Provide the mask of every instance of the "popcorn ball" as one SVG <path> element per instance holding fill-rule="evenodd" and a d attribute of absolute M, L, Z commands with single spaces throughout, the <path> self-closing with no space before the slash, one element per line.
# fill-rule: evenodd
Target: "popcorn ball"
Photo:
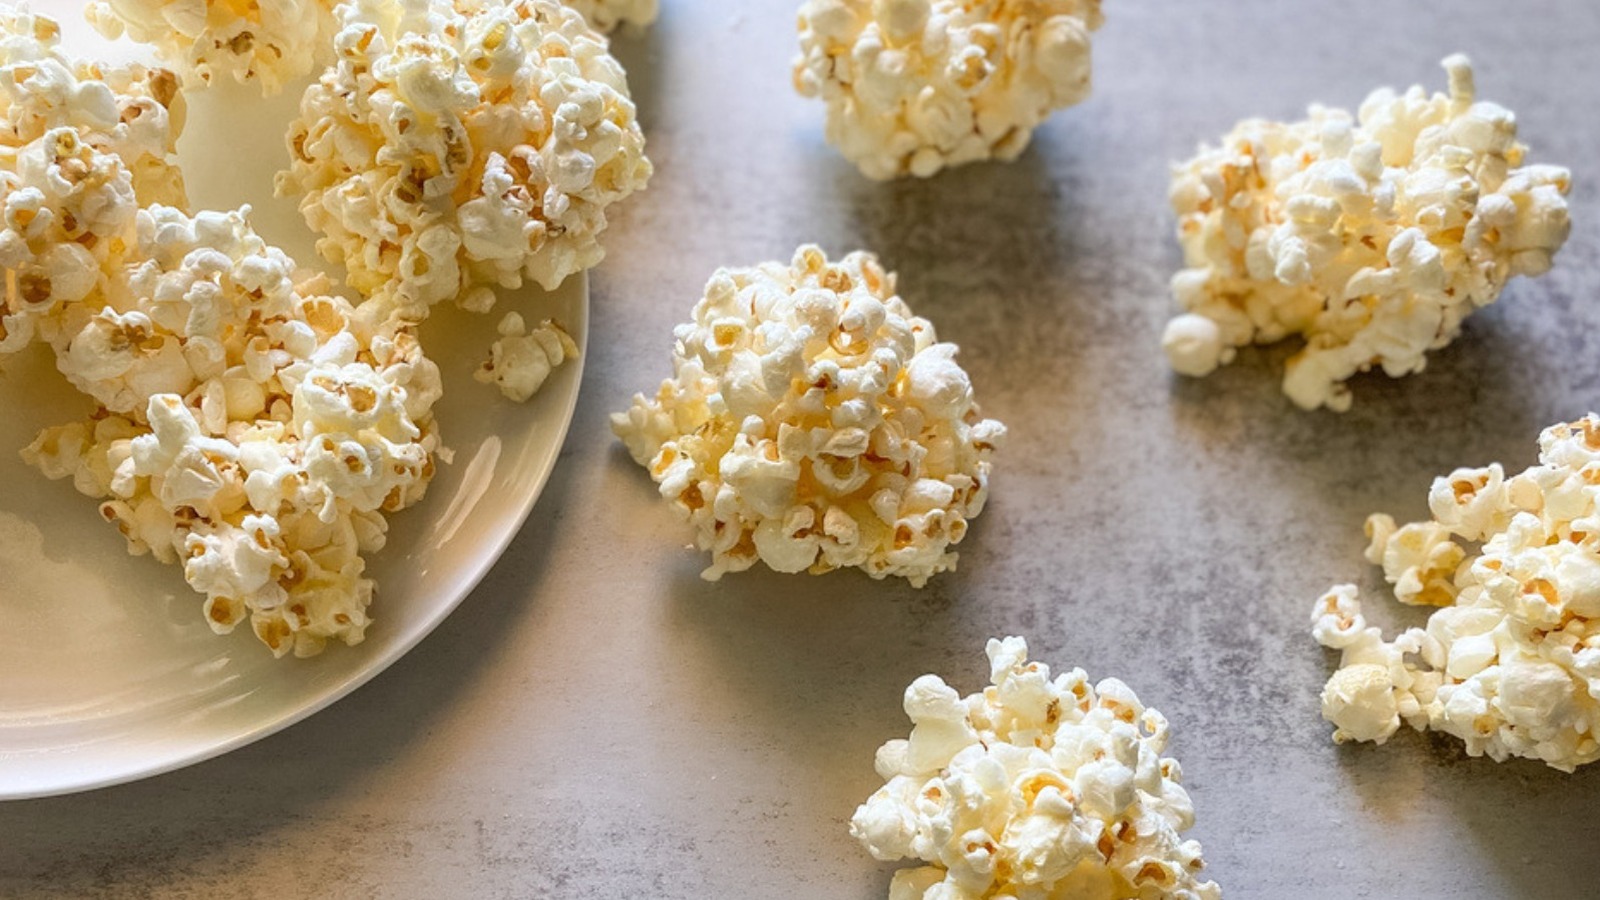
<path fill-rule="evenodd" d="M 0 264 L 6 275 L 4 302 L 0 307 L 0 360 L 36 341 L 47 341 L 63 349 L 80 325 L 67 322 L 69 312 L 82 319 L 103 291 L 103 274 L 119 265 L 133 240 L 137 203 L 131 174 L 117 157 L 100 152 L 82 141 L 74 128 L 58 127 L 13 151 L 12 166 L 0 169 Z"/>
<path fill-rule="evenodd" d="M 699 549 L 712 551 L 712 564 L 703 574 L 708 580 L 764 562 L 775 571 L 819 573 L 856 566 L 876 579 L 895 574 L 920 587 L 933 575 L 956 567 L 955 545 L 987 501 L 991 452 L 1006 433 L 1000 422 L 982 418 L 954 344 L 938 342 L 932 324 L 915 316 L 895 292 L 895 280 L 870 253 L 855 252 L 832 264 L 815 245 L 799 248 L 791 264 L 767 263 L 751 269 L 720 269 L 711 279 L 689 322 L 675 328 L 674 373 L 650 399 L 637 394 L 629 411 L 612 416 L 612 428 L 659 485 L 661 495 L 693 524 Z"/>
<path fill-rule="evenodd" d="M 1389 642 L 1364 620 L 1356 587 L 1338 584 L 1316 603 L 1312 613 L 1314 637 L 1324 646 L 1342 651 L 1341 663 L 1322 693 L 1323 716 L 1335 725 L 1334 740 L 1384 742 L 1403 725 L 1457 735 L 1471 756 L 1532 758 L 1566 772 L 1600 757 L 1595 730 L 1600 721 L 1600 427 L 1600 417 L 1592 413 L 1577 422 L 1552 426 L 1540 435 L 1540 463 L 1508 479 L 1500 465 L 1458 470 L 1434 481 L 1429 497 L 1432 520 L 1399 527 L 1385 514 L 1368 518 L 1369 560 L 1380 564 L 1402 602 L 1437 606 L 1424 628 L 1409 628 Z"/>
<path fill-rule="evenodd" d="M 504 396 L 516 402 L 525 402 L 539 390 L 557 366 L 579 355 L 579 349 L 570 334 L 551 320 L 546 320 L 530 332 L 521 316 L 515 312 L 506 314 L 499 326 L 500 338 L 492 344 L 490 358 L 473 374 L 477 381 L 497 385 Z"/>
<path fill-rule="evenodd" d="M 384 545 L 385 514 L 420 500 L 433 473 L 436 444 L 431 408 L 440 394 L 439 375 L 408 329 L 359 333 L 348 302 L 326 294 L 325 279 L 295 284 L 293 261 L 254 234 L 243 211 L 189 215 L 167 206 L 138 210 L 129 262 L 99 274 L 104 291 L 67 308 L 55 344 L 58 365 L 73 383 L 102 405 L 89 421 L 45 430 L 23 455 L 50 478 L 72 477 L 79 491 L 101 500 L 100 513 L 123 533 L 132 552 L 182 566 L 189 585 L 205 596 L 204 615 L 214 630 L 225 634 L 248 616 L 256 635 L 278 656 L 317 654 L 331 637 L 353 645 L 363 639 L 373 587 L 361 556 Z"/>
<path fill-rule="evenodd" d="M 378 305 L 378 319 L 393 314 L 420 321 L 431 305 L 450 297 L 469 309 L 486 310 L 494 303 L 493 286 L 516 288 L 528 277 L 548 290 L 599 262 L 608 206 L 645 187 L 651 171 L 622 68 L 610 54 L 607 42 L 577 12 L 553 0 L 411 0 L 403 4 L 361 0 L 338 7 L 337 61 L 303 97 L 299 119 L 289 128 L 290 168 L 278 177 L 280 194 L 301 194 L 300 209 L 326 259 L 346 266 L 351 286 Z"/>
<path fill-rule="evenodd" d="M 1013 160 L 1025 150 L 1034 131 L 1052 112 L 1081 102 L 1090 92 L 1091 33 L 1104 22 L 1097 0 L 808 0 L 798 11 L 801 53 L 794 65 L 794 86 L 805 97 L 820 97 L 826 104 L 826 138 L 870 178 L 927 177 L 946 167 L 987 159 Z"/>
<path fill-rule="evenodd" d="M 209 84 L 218 75 L 241 83 L 257 81 L 265 94 L 277 94 L 285 84 L 311 72 L 318 50 L 326 44 L 332 31 L 334 0 L 91 0 L 84 11 L 89 22 L 107 38 L 115 39 L 125 34 L 134 41 L 153 45 L 158 55 L 200 84 Z"/>
<path fill-rule="evenodd" d="M 610 32 L 625 23 L 641 26 L 654 22 L 659 12 L 659 0 L 565 0 L 566 4 L 580 12 L 597 29 L 603 32 Z"/>
<path fill-rule="evenodd" d="M 385 515 L 420 499 L 432 474 L 437 445 L 431 408 L 440 395 L 439 374 L 404 323 L 358 322 L 347 301 L 328 295 L 326 279 L 303 276 L 284 253 L 265 244 L 248 225 L 248 211 L 188 213 L 160 201 L 184 199 L 171 150 L 183 117 L 175 78 L 162 70 L 108 69 L 74 63 L 56 52 L 57 27 L 46 18 L 0 13 L 0 106 L 7 126 L 0 140 L 0 265 L 5 275 L 4 305 L 0 307 L 0 359 L 36 341 L 50 345 L 61 373 L 99 407 L 87 421 L 44 430 L 23 455 L 50 478 L 72 478 L 79 491 L 101 500 L 100 513 L 124 534 L 130 549 L 182 567 L 213 629 L 225 633 L 245 619 L 276 655 L 317 653 L 331 637 L 353 644 L 363 639 L 373 589 L 362 556 L 384 545 Z"/>
<path fill-rule="evenodd" d="M 0 237 L 0 265 L 7 277 L 0 305 L 0 361 L 35 341 L 60 342 L 82 323 L 68 324 L 64 318 L 70 309 L 82 314 L 102 289 L 103 273 L 120 265 L 133 242 L 137 207 L 146 203 L 185 203 L 185 192 L 173 151 L 185 112 L 177 80 L 169 71 L 133 66 L 110 68 L 74 61 L 59 51 L 59 26 L 50 18 L 0 9 Z"/>
<path fill-rule="evenodd" d="M 175 163 L 175 144 L 183 126 L 185 109 L 176 76 L 167 70 L 139 65 L 105 66 L 73 60 L 60 51 L 60 26 L 49 17 L 0 8 L 0 166 L 7 191 L 24 186 L 14 177 L 17 151 L 55 128 L 75 129 L 78 139 L 98 152 L 120 158 L 129 171 L 138 202 L 185 206 L 186 198 L 181 175 Z"/>
<path fill-rule="evenodd" d="M 1287 124 L 1255 119 L 1241 122 L 1221 144 L 1174 168 L 1171 195 L 1186 266 L 1171 283 L 1184 312 L 1170 323 L 1162 340 L 1172 367 L 1183 375 L 1202 376 L 1233 359 L 1237 347 L 1301 336 L 1305 347 L 1287 363 L 1283 390 L 1299 407 L 1347 410 L 1352 403 L 1347 379 L 1375 367 L 1396 378 L 1423 370 L 1427 352 L 1450 344 L 1467 314 L 1494 301 L 1512 275 L 1543 275 L 1570 231 L 1567 202 L 1571 174 L 1564 168 L 1526 164 L 1513 113 L 1492 103 L 1476 101 L 1472 71 L 1466 56 L 1454 55 L 1443 61 L 1449 76 L 1449 95 L 1380 89 L 1367 97 L 1354 118 L 1346 111 L 1312 106 L 1308 120 Z"/>
<path fill-rule="evenodd" d="M 887 783 L 858 808 L 850 823 L 851 833 L 879 860 L 919 859 L 927 865 L 897 871 L 890 886 L 890 900 L 980 900 L 984 898 L 1141 898 L 1145 900 L 1214 900 L 1222 895 L 1214 882 L 1200 881 L 1201 846 L 1180 836 L 1193 825 L 1194 812 L 1176 760 L 1163 757 L 1169 726 L 1160 712 L 1145 707 L 1123 682 L 1108 678 L 1092 686 L 1081 668 L 1051 678 L 1049 667 L 1028 660 L 1025 640 L 1012 637 L 988 642 L 992 687 L 963 698 L 936 675 L 925 675 L 908 686 L 903 706 L 913 725 L 908 739 L 889 740 L 877 753 L 876 770 Z"/>

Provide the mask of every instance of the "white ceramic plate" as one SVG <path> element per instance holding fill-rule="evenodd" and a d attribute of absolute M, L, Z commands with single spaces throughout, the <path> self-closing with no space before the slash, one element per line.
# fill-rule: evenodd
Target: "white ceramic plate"
<path fill-rule="evenodd" d="M 444 441 L 455 453 L 420 504 L 392 517 L 389 545 L 368 561 L 379 588 L 366 641 L 354 648 L 333 644 L 318 658 L 275 660 L 246 627 L 219 638 L 203 622 L 199 597 L 186 586 L 179 569 L 129 555 L 120 536 L 97 517 L 96 504 L 64 482 L 50 482 L 22 463 L 17 453 L 42 427 L 80 419 L 90 407 L 55 371 L 48 353 L 35 348 L 0 371 L 0 799 L 44 796 L 114 784 L 179 768 L 257 740 L 316 712 L 369 680 L 420 641 L 472 590 L 521 527 L 556 461 L 577 398 L 582 358 L 561 367 L 528 404 L 514 404 L 470 378 L 493 336 L 498 315 L 472 316 L 450 309 L 438 312 L 423 329 L 424 346 L 442 369 L 446 395 L 436 408 Z M 180 149 L 193 205 L 217 209 L 249 202 L 257 230 L 305 264 L 320 264 L 292 201 L 272 198 L 271 175 L 287 161 L 282 136 L 300 90 L 263 101 L 254 89 L 221 85 L 189 96 L 190 114 Z M 587 282 L 577 276 L 556 292 L 502 292 L 502 308 L 519 310 L 532 321 L 554 316 L 584 345 L 587 331 Z M 111 51 L 76 21 L 62 21 L 71 51 L 128 58 L 139 52 L 124 42 Z"/>

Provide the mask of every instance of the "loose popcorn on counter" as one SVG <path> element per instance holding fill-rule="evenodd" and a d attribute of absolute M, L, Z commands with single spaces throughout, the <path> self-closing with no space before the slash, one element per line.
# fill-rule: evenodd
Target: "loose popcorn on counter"
<path fill-rule="evenodd" d="M 130 172 L 135 193 L 142 204 L 157 203 L 185 207 L 186 196 L 175 158 L 175 145 L 182 128 L 185 109 L 177 77 L 167 70 L 139 65 L 107 66 L 76 61 L 61 53 L 59 25 L 49 17 L 0 8 L 0 151 L 0 177 L 7 177 L 6 191 L 22 186 L 6 174 L 14 172 L 16 153 L 51 130 L 65 127 L 75 130 L 80 140 L 98 152 L 119 157 Z"/>
<path fill-rule="evenodd" d="M 693 321 L 675 328 L 674 373 L 650 399 L 637 394 L 629 411 L 612 415 L 612 428 L 660 487 L 660 493 L 694 525 L 697 545 L 714 556 L 703 577 L 712 580 L 762 561 L 775 571 L 820 573 L 857 566 L 876 579 L 895 574 L 920 587 L 934 574 L 955 568 L 957 555 L 948 548 L 960 542 L 987 499 L 991 452 L 1006 432 L 999 422 L 981 417 L 955 345 L 938 342 L 932 324 L 916 316 L 895 293 L 895 280 L 870 253 L 855 252 L 832 264 L 816 246 L 803 246 L 788 265 L 770 262 L 753 268 L 718 270 L 693 310 Z"/>
<path fill-rule="evenodd" d="M 647 25 L 655 21 L 659 12 L 659 0 L 563 0 L 567 5 L 579 11 L 598 31 L 611 32 L 624 23 L 640 26 Z"/>
<path fill-rule="evenodd" d="M 521 315 L 513 312 L 503 318 L 498 328 L 501 337 L 492 344 L 490 357 L 474 375 L 479 382 L 496 384 L 504 396 L 516 402 L 525 402 L 537 392 L 558 365 L 579 355 L 579 349 L 570 334 L 551 320 L 545 320 L 530 333 Z"/>
<path fill-rule="evenodd" d="M 1508 479 L 1500 465 L 1460 470 L 1435 480 L 1428 498 L 1433 520 L 1399 527 L 1385 514 L 1368 518 L 1368 559 L 1380 564 L 1402 602 L 1437 606 L 1425 628 L 1409 628 L 1390 642 L 1365 622 L 1355 586 L 1336 585 L 1312 609 L 1313 634 L 1322 646 L 1342 650 L 1342 660 L 1322 693 L 1323 716 L 1335 725 L 1334 740 L 1385 742 L 1403 723 L 1416 729 L 1442 731 L 1461 738 L 1471 756 L 1528 757 L 1568 772 L 1600 756 L 1600 550 L 1600 417 L 1593 413 L 1576 422 L 1551 426 L 1540 435 L 1540 463 Z"/>
<path fill-rule="evenodd" d="M 980 900 L 984 898 L 1140 898 L 1144 900 L 1214 900 L 1222 895 L 1216 883 L 1198 880 L 1203 864 L 1199 843 L 1180 839 L 1195 817 L 1177 760 L 1161 757 L 1168 738 L 1168 722 L 1117 678 L 1091 685 L 1081 668 L 1051 678 L 1049 666 L 1028 661 L 1025 640 L 1013 637 L 988 642 L 992 687 L 963 698 L 935 674 L 918 678 L 905 692 L 904 708 L 914 725 L 908 739 L 889 740 L 877 753 L 876 770 L 887 783 L 855 811 L 849 830 L 879 860 L 919 859 L 928 865 L 896 872 L 889 893 L 891 900 Z"/>
<path fill-rule="evenodd" d="M 794 64 L 794 85 L 801 95 L 826 101 L 826 138 L 870 178 L 928 177 L 943 168 L 991 158 L 1012 161 L 1024 151 L 1034 131 L 1052 112 L 1081 102 L 1090 92 L 1091 34 L 1104 20 L 1097 0 L 805 0 L 799 12 L 801 54 Z"/>
<path fill-rule="evenodd" d="M 436 442 L 431 407 L 441 394 L 438 372 L 405 327 L 362 333 L 347 302 L 326 294 L 325 278 L 294 284 L 294 262 L 254 234 L 242 212 L 187 214 L 157 205 L 138 211 L 128 262 L 98 275 L 102 292 L 66 307 L 54 344 L 59 368 L 102 407 L 89 421 L 46 430 L 23 455 L 51 478 L 72 477 L 79 491 L 101 500 L 101 515 L 122 530 L 131 550 L 182 566 L 190 586 L 206 596 L 203 613 L 214 630 L 226 633 L 244 619 L 275 654 L 314 655 L 332 637 L 353 645 L 363 639 L 373 587 L 361 556 L 384 545 L 387 514 L 420 500 L 433 473 Z"/>
<path fill-rule="evenodd" d="M 160 57 L 204 85 L 219 75 L 241 82 L 258 81 L 265 94 L 277 94 L 285 84 L 311 72 L 318 49 L 326 44 L 333 29 L 332 0 L 103 0 L 91 0 L 85 11 L 88 21 L 107 38 L 116 39 L 126 33 L 131 40 L 153 45 Z"/>
<path fill-rule="evenodd" d="M 515 289 L 527 277 L 549 290 L 601 261 L 607 207 L 644 187 L 651 173 L 623 70 L 609 52 L 608 43 L 577 12 L 553 0 L 413 0 L 404 4 L 361 0 L 338 7 L 337 62 L 306 93 L 289 137 L 292 167 L 278 177 L 280 194 L 301 193 L 300 208 L 310 228 L 320 233 L 319 252 L 346 267 L 352 287 L 378 303 L 383 311 L 420 321 L 432 304 L 451 297 L 468 309 L 486 310 L 494 304 L 493 285 Z"/>
<path fill-rule="evenodd" d="M 1451 343 L 1469 313 L 1495 301 L 1512 275 L 1543 275 L 1569 233 L 1567 169 L 1525 163 L 1513 113 L 1490 102 L 1477 102 L 1468 58 L 1456 54 L 1445 60 L 1450 94 L 1427 95 L 1417 86 L 1400 95 L 1385 87 L 1369 95 L 1353 119 L 1348 112 L 1313 105 L 1307 121 L 1286 124 L 1256 119 L 1241 122 L 1223 143 L 1174 168 L 1171 197 L 1187 267 L 1172 279 L 1173 293 L 1187 312 L 1171 321 L 1162 340 L 1172 366 L 1183 375 L 1202 376 L 1233 359 L 1236 347 L 1299 335 L 1305 346 L 1288 364 L 1283 390 L 1300 407 L 1348 410 L 1352 400 L 1346 379 L 1377 366 L 1393 378 L 1423 370 L 1427 352 Z"/>

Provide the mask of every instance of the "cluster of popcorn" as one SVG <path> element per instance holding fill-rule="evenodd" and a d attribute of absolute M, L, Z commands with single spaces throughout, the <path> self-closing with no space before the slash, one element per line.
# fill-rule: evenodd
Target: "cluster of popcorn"
<path fill-rule="evenodd" d="M 182 179 L 175 160 L 175 144 L 184 122 L 184 107 L 177 77 L 167 70 L 139 65 L 105 66 L 73 60 L 60 52 L 60 26 L 50 18 L 12 9 L 0 9 L 0 144 L 6 158 L 0 169 L 6 191 L 27 187 L 49 190 L 41 184 L 17 182 L 16 157 L 51 131 L 64 128 L 75 131 L 78 139 L 96 152 L 119 158 L 130 174 L 132 188 L 139 202 L 182 206 L 187 202 Z M 94 249 L 90 241 L 75 233 L 72 238 Z M 74 232 L 71 222 L 61 226 Z"/>
<path fill-rule="evenodd" d="M 597 29 L 603 32 L 611 32 L 624 23 L 642 27 L 654 22 L 659 12 L 659 0 L 565 0 L 566 4 L 580 12 Z"/>
<path fill-rule="evenodd" d="M 4 301 L 0 306 L 0 360 L 38 340 L 47 341 L 64 350 L 80 324 L 67 321 L 70 313 L 81 319 L 92 305 L 88 301 L 103 291 L 102 273 L 121 264 L 133 239 L 137 203 L 131 174 L 116 156 L 100 152 L 80 139 L 78 130 L 66 126 L 53 128 L 23 146 L 6 148 L 13 155 L 9 165 L 0 168 L 0 262 L 7 274 Z"/>
<path fill-rule="evenodd" d="M 140 66 L 105 68 L 68 59 L 59 49 L 59 25 L 49 18 L 15 11 L 0 11 L 0 198 L 4 219 L 0 234 L 0 264 L 9 276 L 0 310 L 0 359 L 38 339 L 60 345 L 70 334 L 63 316 L 102 289 L 102 273 L 120 266 L 134 240 L 135 213 L 141 204 L 186 202 L 183 182 L 173 155 L 185 108 L 172 73 Z"/>
<path fill-rule="evenodd" d="M 312 655 L 330 639 L 361 641 L 373 584 L 363 577 L 363 554 L 383 545 L 384 517 L 420 498 L 433 471 L 433 405 L 440 392 L 438 372 L 404 326 L 359 327 L 347 302 L 327 295 L 325 279 L 300 279 L 291 259 L 263 242 L 247 224 L 248 211 L 188 213 L 159 201 L 183 195 L 171 152 L 183 109 L 171 74 L 138 68 L 107 71 L 69 61 L 55 52 L 56 25 L 47 19 L 15 14 L 0 18 L 0 91 L 6 124 L 0 179 L 0 264 L 7 278 L 0 311 L 0 360 L 34 342 L 50 345 L 62 374 L 98 406 L 89 420 L 45 430 L 24 455 L 51 478 L 71 477 L 125 536 L 131 550 L 182 566 L 214 629 L 226 632 L 248 617 L 255 632 L 276 654 Z"/>
<path fill-rule="evenodd" d="M 1177 760 L 1163 757 L 1169 726 L 1161 713 L 1143 706 L 1128 685 L 1111 678 L 1092 686 L 1081 668 L 1052 677 L 1048 666 L 1028 660 L 1025 640 L 1014 637 L 988 642 L 992 687 L 964 698 L 935 675 L 922 676 L 907 688 L 903 707 L 914 725 L 908 739 L 889 740 L 877 753 L 876 770 L 887 783 L 857 809 L 850 830 L 878 860 L 920 859 L 928 865 L 897 871 L 890 889 L 890 900 L 981 900 L 985 898 L 1141 898 L 1145 900 L 1213 900 L 1221 895 L 1216 883 L 1200 881 L 1201 846 L 1180 837 L 1195 821 Z"/>
<path fill-rule="evenodd" d="M 474 374 L 475 379 L 483 383 L 496 385 L 504 396 L 516 402 L 525 402 L 540 389 L 557 366 L 579 355 L 579 348 L 568 332 L 552 320 L 546 320 L 530 331 L 520 314 L 511 312 L 504 317 L 498 326 L 499 338 L 491 346 L 490 357 Z"/>
<path fill-rule="evenodd" d="M 1314 637 L 1325 646 L 1342 650 L 1342 661 L 1322 692 L 1323 716 L 1336 726 L 1335 741 L 1385 741 L 1404 723 L 1419 730 L 1438 730 L 1463 739 L 1469 754 L 1502 761 L 1513 756 L 1537 759 L 1566 772 L 1600 757 L 1600 505 L 1600 417 L 1592 413 L 1581 420 L 1548 428 L 1540 435 L 1540 463 L 1508 479 L 1500 465 L 1458 470 L 1435 481 L 1428 497 L 1433 520 L 1399 527 L 1383 514 L 1368 519 L 1369 559 L 1380 565 L 1402 602 L 1437 606 L 1425 628 L 1410 628 L 1389 642 L 1363 619 L 1356 587 L 1340 584 L 1319 600 L 1313 611 Z"/>
<path fill-rule="evenodd" d="M 45 430 L 23 455 L 50 478 L 72 477 L 79 490 L 102 501 L 100 511 L 127 539 L 130 551 L 182 566 L 189 585 L 205 596 L 204 615 L 215 631 L 226 632 L 248 617 L 255 634 L 276 654 L 313 655 L 331 638 L 354 644 L 363 638 L 373 588 L 361 555 L 382 547 L 386 526 L 383 515 L 419 500 L 433 471 L 432 405 L 440 393 L 438 373 L 407 330 L 357 334 L 348 303 L 327 294 L 322 279 L 295 285 L 293 261 L 254 234 L 243 211 L 189 215 L 167 206 L 138 209 L 126 264 L 91 274 L 101 290 L 63 308 L 53 341 L 59 368 L 101 407 L 88 421 Z"/>
<path fill-rule="evenodd" d="M 300 211 L 319 238 L 318 252 L 347 269 L 350 282 L 379 312 L 419 321 L 433 304 L 448 298 L 479 312 L 494 304 L 493 286 L 516 288 L 527 278 L 550 290 L 599 262 L 608 206 L 645 187 L 651 171 L 622 68 L 609 52 L 608 43 L 575 11 L 554 0 L 356 0 L 337 7 L 341 27 L 334 39 L 337 61 L 303 96 L 300 117 L 289 129 L 290 168 L 279 175 L 278 192 L 301 194 Z"/>
<path fill-rule="evenodd" d="M 816 246 L 804 246 L 786 263 L 717 271 L 693 311 L 693 321 L 676 328 L 672 375 L 650 399 L 637 394 L 629 411 L 613 415 L 613 429 L 660 486 L 660 494 L 692 522 L 699 547 L 714 555 L 703 576 L 712 580 L 762 561 L 777 572 L 821 572 L 857 566 L 873 577 L 903 576 L 919 587 L 932 575 L 956 567 L 955 545 L 987 501 L 991 452 L 1006 431 L 998 421 L 981 418 L 967 373 L 955 362 L 956 345 L 938 342 L 932 324 L 914 315 L 895 293 L 895 280 L 870 253 L 855 252 L 832 264 Z"/>
<path fill-rule="evenodd" d="M 794 66 L 794 85 L 802 95 L 826 101 L 826 138 L 870 178 L 927 177 L 946 167 L 987 159 L 1015 160 L 1029 144 L 1034 130 L 1054 111 L 1081 102 L 1090 92 L 1091 33 L 1104 22 L 1097 0 L 805 0 L 799 12 L 801 54 Z"/>
<path fill-rule="evenodd" d="M 1171 197 L 1187 267 L 1173 278 L 1173 292 L 1186 312 L 1169 323 L 1163 342 L 1174 370 L 1200 377 L 1233 359 L 1237 347 L 1300 335 L 1305 346 L 1288 364 L 1283 386 L 1287 395 L 1302 408 L 1348 409 L 1352 400 L 1346 379 L 1377 366 L 1393 378 L 1423 370 L 1427 352 L 1449 344 L 1469 313 L 1494 301 L 1512 275 L 1543 275 L 1571 229 L 1566 204 L 1570 173 L 1555 166 L 1526 165 L 1512 112 L 1476 98 L 1469 60 L 1458 54 L 1443 61 L 1449 75 L 1449 95 L 1381 89 L 1368 96 L 1354 119 L 1345 111 L 1312 106 L 1308 120 L 1286 124 L 1255 119 L 1243 122 L 1217 146 L 1174 168 Z"/>
<path fill-rule="evenodd" d="M 115 39 L 125 34 L 134 41 L 153 45 L 159 57 L 191 79 L 191 83 L 210 84 L 218 75 L 241 83 L 258 82 L 265 94 L 277 94 L 286 84 L 309 73 L 315 64 L 317 49 L 325 45 L 332 30 L 334 0 L 91 0 L 84 11 L 90 23 L 107 38 Z"/>

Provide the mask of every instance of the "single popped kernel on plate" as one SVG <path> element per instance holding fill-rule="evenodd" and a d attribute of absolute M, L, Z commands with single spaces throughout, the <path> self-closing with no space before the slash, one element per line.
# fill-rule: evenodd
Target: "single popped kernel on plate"
<path fill-rule="evenodd" d="M 531 403 L 512 404 L 472 380 L 495 331 L 496 319 L 441 309 L 422 329 L 430 354 L 439 363 L 448 400 L 438 411 L 440 430 L 455 462 L 440 466 L 424 501 L 393 518 L 387 547 L 371 556 L 368 571 L 379 587 L 365 641 L 286 666 L 264 650 L 246 627 L 225 638 L 213 634 L 201 611 L 205 598 L 186 585 L 180 569 L 129 555 L 123 538 L 67 480 L 51 482 L 25 463 L 19 453 L 44 427 L 80 420 L 93 406 L 56 371 L 49 347 L 40 344 L 7 359 L 0 381 L 0 567 L 0 737 L 0 799 L 50 795 L 131 780 L 215 756 L 285 727 L 343 696 L 395 661 L 435 627 L 477 583 L 521 526 L 553 467 L 575 404 L 582 363 L 558 366 Z M 177 151 L 195 208 L 255 207 L 249 221 L 265 236 L 304 264 L 316 263 L 315 250 L 291 201 L 272 198 L 272 174 L 286 162 L 283 136 L 304 81 L 263 102 L 258 88 L 225 82 L 188 95 L 188 121 Z M 501 298 L 535 322 L 557 319 L 581 349 L 587 330 L 587 282 L 577 277 L 552 294 L 530 288 Z M 109 47 L 77 19 L 63 20 L 64 45 L 75 54 L 120 59 L 141 51 L 126 43 Z M 224 151 L 214 135 L 228 135 L 230 147 L 264 147 L 257 156 Z"/>

